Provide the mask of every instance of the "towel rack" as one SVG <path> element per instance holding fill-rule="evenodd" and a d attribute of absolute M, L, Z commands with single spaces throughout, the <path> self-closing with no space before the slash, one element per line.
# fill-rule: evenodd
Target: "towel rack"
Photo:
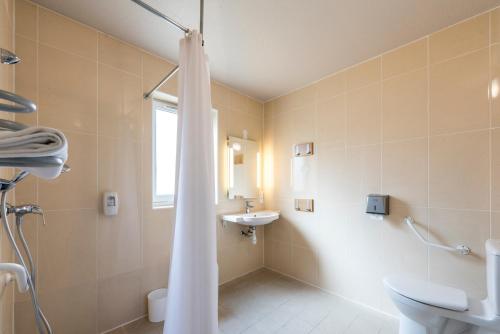
<path fill-rule="evenodd" d="M 37 108 L 36 104 L 32 101 L 16 94 L 6 91 L 0 89 L 0 99 L 3 99 L 15 103 L 15 105 L 5 104 L 0 103 L 0 111 L 19 113 L 30 113 L 35 112 Z"/>
<path fill-rule="evenodd" d="M 22 130 L 28 128 L 28 126 L 24 124 L 17 122 L 4 119 L 0 119 L 0 130 L 4 130 L 15 131 Z"/>
<path fill-rule="evenodd" d="M 0 158 L 0 167 L 55 167 L 60 166 L 65 162 L 61 159 L 56 157 L 41 157 L 37 158 Z M 69 167 L 65 167 L 68 169 L 69 171 Z"/>

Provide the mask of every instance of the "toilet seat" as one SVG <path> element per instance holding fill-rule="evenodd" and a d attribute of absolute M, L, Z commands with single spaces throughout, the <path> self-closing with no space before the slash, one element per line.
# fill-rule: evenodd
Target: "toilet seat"
<path fill-rule="evenodd" d="M 463 312 L 469 309 L 468 301 L 466 293 L 462 290 L 437 284 L 427 281 L 417 279 L 406 276 L 395 275 L 387 277 L 384 280 L 385 285 L 396 293 L 413 300 L 429 305 L 449 310 Z"/>

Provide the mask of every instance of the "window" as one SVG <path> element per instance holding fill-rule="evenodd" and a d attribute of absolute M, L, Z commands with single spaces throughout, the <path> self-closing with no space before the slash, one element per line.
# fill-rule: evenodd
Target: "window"
<path fill-rule="evenodd" d="M 159 207 L 172 206 L 174 201 L 175 187 L 176 157 L 177 125 L 177 106 L 173 103 L 165 102 L 154 98 L 153 103 L 153 207 Z M 214 109 L 214 148 L 215 194 L 217 203 L 217 127 L 217 113 Z"/>

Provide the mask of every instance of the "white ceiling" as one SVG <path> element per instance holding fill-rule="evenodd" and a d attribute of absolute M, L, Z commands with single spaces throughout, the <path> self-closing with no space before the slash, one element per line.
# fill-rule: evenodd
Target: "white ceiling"
<path fill-rule="evenodd" d="M 211 73 L 214 78 L 248 95 L 264 101 L 291 91 L 339 70 L 421 37 L 446 26 L 499 5 L 500 0 L 205 0 L 205 34 L 206 50 L 210 58 Z M 178 39 L 183 36 L 179 30 L 128 0 L 35 0 L 40 4 L 171 60 L 176 61 L 178 50 Z M 191 28 L 198 26 L 199 0 L 144 0 L 150 5 Z"/>

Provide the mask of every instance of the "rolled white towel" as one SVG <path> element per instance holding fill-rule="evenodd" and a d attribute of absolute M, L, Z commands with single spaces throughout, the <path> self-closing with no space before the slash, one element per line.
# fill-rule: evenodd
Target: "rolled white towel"
<path fill-rule="evenodd" d="M 68 147 L 66 138 L 62 132 L 55 129 L 43 127 L 31 127 L 16 131 L 0 131 L 0 159 L 10 159 L 14 160 L 19 159 L 26 161 L 26 159 L 32 159 L 34 163 L 33 167 L 25 163 L 18 167 L 44 179 L 51 179 L 55 178 L 59 175 L 68 156 Z M 62 163 L 51 166 L 38 167 L 35 162 L 51 157 L 57 159 Z"/>

